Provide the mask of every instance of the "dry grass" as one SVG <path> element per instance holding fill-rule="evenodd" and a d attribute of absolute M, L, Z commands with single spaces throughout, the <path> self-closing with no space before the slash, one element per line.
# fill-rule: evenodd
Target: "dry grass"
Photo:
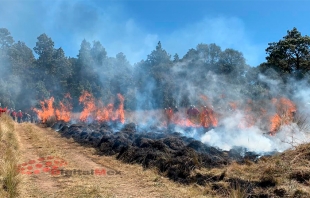
<path fill-rule="evenodd" d="M 54 181 L 63 189 L 54 194 L 55 197 L 117 197 L 121 194 L 128 197 L 126 193 L 131 191 L 138 190 L 133 188 L 138 186 L 142 190 L 147 188 L 149 192 L 161 192 L 160 197 L 229 197 L 233 198 L 238 197 L 247 197 L 251 196 L 256 197 L 293 197 L 310 197 L 310 144 L 305 144 L 297 146 L 293 149 L 272 157 L 263 157 L 256 163 L 249 161 L 243 164 L 236 163 L 232 163 L 223 168 L 211 168 L 213 169 L 202 168 L 196 171 L 202 174 L 210 175 L 210 180 L 203 186 L 195 184 L 189 185 L 183 185 L 172 182 L 164 178 L 157 174 L 156 170 L 144 170 L 138 165 L 123 164 L 112 157 L 101 156 L 97 157 L 91 149 L 87 148 L 80 149 L 77 145 L 75 150 L 67 153 L 65 149 L 75 147 L 75 143 L 71 140 L 64 139 L 56 139 L 60 136 L 48 128 L 40 128 L 30 123 L 24 123 L 20 125 L 27 135 L 27 143 L 31 144 L 38 156 L 55 155 L 70 160 L 70 154 L 79 154 L 94 158 L 96 163 L 101 163 L 112 167 L 116 167 L 126 173 L 120 179 L 116 178 L 112 178 L 101 183 L 96 183 L 90 178 L 79 178 L 75 177 L 67 178 L 55 178 Z M 14 139 L 14 133 L 2 132 L 10 128 L 14 130 L 14 122 L 10 122 L 9 118 L 4 118 L 3 123 L 7 123 L 0 131 L 1 145 L 0 151 L 1 155 L 16 156 L 9 153 L 4 153 L 2 148 L 5 144 L 1 140 L 9 141 L 13 152 L 19 149 L 19 145 Z M 18 182 L 12 182 L 16 178 L 14 173 L 5 177 L 13 179 L 5 181 L 1 175 L 1 182 L 5 182 L 14 189 L 18 189 Z M 300 118 L 296 117 L 294 121 L 300 127 L 304 126 L 303 129 L 307 129 L 306 118 L 301 116 Z M 212 181 L 211 176 L 225 175 L 222 181 Z M 0 197 L 8 197 L 8 191 L 1 189 L 0 193 Z M 44 194 L 43 190 L 34 194 L 49 197 L 49 194 Z M 137 197 L 150 197 L 150 194 L 145 194 Z M 6 159 L 13 165 L 13 159 Z M 131 116 L 133 122 L 137 117 Z M 11 166 L 5 167 L 9 171 Z M 125 190 L 118 190 L 122 188 L 128 188 Z M 156 114 L 160 112 L 153 112 Z M 62 144 L 65 142 L 69 144 Z"/>
<path fill-rule="evenodd" d="M 17 197 L 19 193 L 18 188 L 21 181 L 18 170 L 17 170 L 19 151 L 19 145 L 16 136 L 15 132 L 14 121 L 8 116 L 4 114 L 0 118 L 0 136 L 1 140 L 0 145 L 0 158 L 1 156 L 0 165 L 0 182 L 1 186 L 0 191 L 0 197 Z"/>
<path fill-rule="evenodd" d="M 178 189 L 183 193 L 184 197 L 247 197 L 251 196 L 258 197 L 310 197 L 310 182 L 308 177 L 310 177 L 310 144 L 303 144 L 292 148 L 293 149 L 272 157 L 262 157 L 257 163 L 249 161 L 243 164 L 233 163 L 223 168 L 201 169 L 196 171 L 202 174 L 213 176 L 217 176 L 223 174 L 225 171 L 225 178 L 221 181 L 213 181 L 210 179 L 203 187 L 195 184 L 187 186 L 180 185 L 177 189 Z M 297 114 L 292 121 L 298 125 L 299 129 L 305 132 L 309 131 L 307 116 L 301 114 Z M 153 176 L 154 187 L 164 187 L 168 189 L 166 194 L 170 194 L 169 189 L 177 188 L 172 184 L 163 181 L 160 176 Z M 137 115 L 128 111 L 126 117 L 130 117 L 130 121 L 134 122 L 139 119 Z M 141 115 L 147 114 L 153 116 L 163 113 L 155 110 L 151 112 L 141 112 Z M 285 124 L 288 118 L 283 113 L 281 126 Z M 147 178 L 149 172 L 143 172 Z M 148 119 L 143 121 L 147 123 Z"/>
<path fill-rule="evenodd" d="M 27 134 L 30 139 L 29 140 L 30 143 L 35 147 L 39 147 L 43 148 L 36 151 L 39 156 L 47 156 L 51 155 L 59 157 L 63 157 L 63 155 L 62 150 L 57 148 L 49 139 L 46 133 L 50 132 L 50 129 L 46 129 L 42 128 L 34 127 L 34 125 L 30 123 L 23 123 L 23 128 Z M 44 143 L 44 147 L 42 147 L 42 143 Z"/>
<path fill-rule="evenodd" d="M 310 174 L 310 144 L 304 144 L 299 146 L 295 149 L 289 150 L 281 154 L 271 157 L 262 157 L 259 162 L 251 165 L 247 165 L 233 164 L 229 166 L 227 173 L 227 177 L 235 178 L 236 177 L 241 177 L 245 181 L 250 181 L 255 184 L 255 192 L 263 192 L 271 196 L 275 196 L 275 192 L 279 194 L 281 190 L 285 194 L 293 197 L 294 193 L 298 192 L 302 192 L 308 196 L 310 196 L 310 194 L 305 192 L 310 192 L 309 184 Z"/>
<path fill-rule="evenodd" d="M 229 198 L 247 198 L 249 195 L 247 191 L 248 191 L 248 188 L 247 187 L 243 187 L 237 182 L 236 182 L 232 184 L 231 185 L 229 190 L 227 190 L 227 194 Z"/>
<path fill-rule="evenodd" d="M 302 113 L 297 113 L 294 117 L 293 122 L 296 123 L 299 128 L 299 130 L 305 132 L 309 133 L 310 132 L 309 119 L 309 115 Z"/>
<path fill-rule="evenodd" d="M 46 126 L 49 127 L 53 126 L 53 124 L 57 122 L 56 116 L 51 116 L 53 117 L 48 118 L 46 122 Z"/>

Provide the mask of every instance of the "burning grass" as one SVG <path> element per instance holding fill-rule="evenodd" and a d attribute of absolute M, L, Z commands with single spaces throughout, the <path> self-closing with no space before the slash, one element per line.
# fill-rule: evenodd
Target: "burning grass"
<path fill-rule="evenodd" d="M 150 111 L 124 112 L 124 98 L 118 94 L 120 104 L 117 110 L 111 103 L 106 106 L 96 100 L 89 93 L 84 92 L 80 98 L 80 102 L 85 107 L 79 116 L 79 124 L 68 124 L 64 122 L 58 122 L 54 127 L 62 136 L 73 139 L 78 142 L 96 147 L 101 155 L 111 155 L 126 163 L 139 164 L 146 169 L 155 169 L 159 175 L 165 176 L 176 182 L 189 185 L 196 184 L 203 187 L 206 195 L 225 197 L 267 197 L 300 196 L 309 195 L 309 172 L 307 168 L 310 160 L 307 152 L 309 145 L 296 146 L 301 143 L 296 141 L 295 131 L 309 131 L 307 117 L 299 113 L 295 104 L 290 100 L 283 97 L 275 98 L 270 101 L 255 101 L 249 100 L 243 104 L 239 102 L 228 102 L 230 111 L 216 107 L 204 107 L 197 117 L 185 116 L 189 112 L 182 108 L 177 112 L 172 113 L 171 109 Z M 259 158 L 259 154 L 248 152 L 241 148 L 235 147 L 228 151 L 224 151 L 220 149 L 206 145 L 199 141 L 176 132 L 181 127 L 183 131 L 194 129 L 199 132 L 199 128 L 204 133 L 210 129 L 216 127 L 226 129 L 224 125 L 231 115 L 238 115 L 236 121 L 227 129 L 235 131 L 241 130 L 246 131 L 256 127 L 260 133 L 266 132 L 275 137 L 279 132 L 287 131 L 286 136 L 292 137 L 292 142 L 282 142 L 286 144 L 291 144 L 292 149 L 282 154 L 278 154 L 271 157 L 264 157 Z M 264 137 L 267 141 L 274 137 Z M 138 121 L 139 125 L 131 123 Z M 304 150 L 299 150 L 303 147 L 308 147 Z"/>
<path fill-rule="evenodd" d="M 144 127 L 155 126 L 164 128 L 172 125 L 182 128 L 202 128 L 206 131 L 211 129 L 228 125 L 230 130 L 246 130 L 254 128 L 258 128 L 262 133 L 268 133 L 274 136 L 282 127 L 295 123 L 299 125 L 304 125 L 299 129 L 304 130 L 308 128 L 306 121 L 297 110 L 295 103 L 287 98 L 283 97 L 274 98 L 270 100 L 257 100 L 245 99 L 242 101 L 231 101 L 227 98 L 220 102 L 213 101 L 209 100 L 207 96 L 201 96 L 203 100 L 198 107 L 192 106 L 188 109 L 183 108 L 179 109 L 169 107 L 164 110 L 155 110 L 128 112 L 124 110 L 124 105 L 125 99 L 121 94 L 117 94 L 117 98 L 106 105 L 101 100 L 97 100 L 93 95 L 84 90 L 79 98 L 80 104 L 83 108 L 81 112 L 72 112 L 71 98 L 68 94 L 56 105 L 53 97 L 40 102 L 41 109 L 33 108 L 41 121 L 51 127 L 52 122 L 59 121 L 79 123 L 82 122 L 87 123 L 98 122 L 100 123 L 113 121 L 117 121 L 123 124 L 132 122 L 139 123 L 139 126 Z M 234 120 L 235 123 L 227 123 L 227 120 Z M 119 103 L 116 108 L 114 102 Z"/>
<path fill-rule="evenodd" d="M 102 102 L 98 100 L 98 101 L 93 97 L 94 96 L 85 90 L 79 98 L 79 101 L 83 108 L 82 112 L 80 112 L 78 120 L 80 122 L 90 122 L 94 121 L 101 122 L 110 121 L 114 121 L 118 120 L 122 123 L 125 123 L 124 98 L 120 93 L 117 96 L 120 104 L 118 108 L 114 108 L 113 102 L 108 104 L 109 105 L 104 106 Z M 43 101 L 40 101 L 41 109 L 33 108 L 33 111 L 37 113 L 38 117 L 41 121 L 41 123 L 45 123 L 49 126 L 57 121 L 65 121 L 63 122 L 75 121 L 72 111 L 71 98 L 68 93 L 63 100 L 64 101 L 59 102 L 58 107 L 54 107 L 54 98 L 52 97 Z"/>

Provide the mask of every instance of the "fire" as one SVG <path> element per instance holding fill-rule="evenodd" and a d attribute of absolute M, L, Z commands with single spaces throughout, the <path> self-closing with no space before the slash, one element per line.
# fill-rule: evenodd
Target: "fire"
<path fill-rule="evenodd" d="M 79 99 L 80 104 L 83 104 L 84 108 L 80 115 L 80 120 L 85 122 L 88 118 L 92 118 L 93 116 L 94 111 L 96 110 L 95 101 L 94 97 L 88 92 L 87 91 L 83 91 L 83 92 Z"/>
<path fill-rule="evenodd" d="M 96 112 L 96 118 L 94 118 L 100 122 L 106 121 L 109 120 L 109 114 L 110 114 L 108 110 L 108 108 L 104 107 L 103 103 L 100 100 L 98 103 L 98 108 Z"/>
<path fill-rule="evenodd" d="M 188 118 L 181 118 L 177 119 L 173 119 L 173 123 L 179 126 L 184 127 L 199 127 L 202 125 L 196 124 L 195 125 L 195 120 L 191 120 Z"/>
<path fill-rule="evenodd" d="M 286 98 L 283 97 L 279 99 L 272 98 L 272 104 L 274 104 L 276 108 L 276 112 L 270 119 L 271 124 L 270 125 L 270 130 L 271 134 L 275 134 L 279 129 L 281 125 L 287 125 L 291 123 L 292 123 L 295 114 L 297 109 L 296 110 L 296 105 L 290 100 Z"/>
<path fill-rule="evenodd" d="M 125 121 L 125 117 L 124 113 L 125 115 L 124 108 L 124 98 L 121 94 L 117 94 L 118 98 L 119 98 L 120 102 L 119 108 L 116 110 L 115 115 L 113 119 L 113 120 L 117 120 L 121 122 L 122 123 L 126 122 Z"/>
<path fill-rule="evenodd" d="M 272 116 L 270 122 L 271 120 L 270 131 L 271 135 L 274 135 L 278 130 L 281 125 L 281 117 L 277 114 L 276 114 Z"/>
<path fill-rule="evenodd" d="M 80 120 L 85 122 L 88 119 L 93 119 L 99 122 L 110 121 L 118 121 L 122 123 L 125 123 L 124 99 L 124 98 L 121 94 L 117 94 L 118 98 L 120 102 L 119 108 L 114 111 L 114 106 L 113 104 L 109 104 L 105 107 L 101 101 L 96 102 L 94 97 L 89 93 L 85 91 L 84 91 L 79 100 L 84 106 L 84 108 L 80 115 Z M 97 103 L 98 105 L 95 104 Z"/>
<path fill-rule="evenodd" d="M 202 127 L 207 128 L 219 126 L 219 118 L 221 119 L 226 116 L 240 112 L 244 115 L 240 122 L 236 124 L 242 129 L 253 127 L 254 125 L 259 126 L 259 125 L 268 122 L 267 127 L 271 135 L 275 135 L 282 125 L 287 125 L 293 122 L 296 111 L 296 105 L 289 99 L 283 97 L 281 98 L 273 98 L 267 105 L 265 101 L 256 101 L 248 100 L 244 106 L 241 102 L 228 102 L 228 109 L 217 108 L 219 112 L 215 112 L 212 105 L 208 104 L 199 110 L 193 106 L 186 111 L 173 112 L 173 109 L 169 108 L 165 110 L 166 120 L 161 123 L 166 125 L 173 124 L 183 127 Z M 80 113 L 79 119 L 83 122 L 94 121 L 100 122 L 111 121 L 117 121 L 121 123 L 125 123 L 125 116 L 124 103 L 125 99 L 121 94 L 117 94 L 119 104 L 116 108 L 112 102 L 106 105 L 100 100 L 96 100 L 92 94 L 84 90 L 79 98 L 79 103 L 83 105 L 83 109 Z M 66 94 L 64 99 L 58 103 L 57 108 L 53 106 L 54 102 L 54 98 L 47 99 L 40 102 L 41 109 L 32 108 L 35 111 L 44 124 L 50 118 L 54 117 L 58 120 L 69 122 L 72 118 L 72 111 L 71 98 L 70 94 Z M 211 101 L 207 96 L 201 95 L 202 100 L 207 103 Z"/>
<path fill-rule="evenodd" d="M 55 109 L 55 113 L 56 117 L 57 120 L 61 120 L 65 122 L 69 122 L 71 119 L 71 114 L 72 106 L 70 101 L 68 100 L 71 99 L 72 99 L 69 93 L 68 92 L 65 96 L 65 99 L 63 101 L 59 102 L 59 108 L 57 109 Z"/>
<path fill-rule="evenodd" d="M 200 120 L 201 126 L 206 128 L 211 127 L 216 127 L 218 125 L 218 121 L 213 110 L 211 109 L 212 108 L 204 107 L 201 112 L 200 115 Z"/>
<path fill-rule="evenodd" d="M 248 100 L 246 105 L 242 108 L 237 109 L 237 103 L 235 102 L 230 102 L 229 104 L 230 108 L 239 111 L 244 115 L 239 124 L 238 123 L 238 128 L 244 129 L 252 127 L 258 123 L 262 121 L 269 121 L 270 123 L 268 127 L 269 132 L 273 135 L 278 131 L 281 125 L 287 125 L 292 123 L 296 109 L 295 104 L 290 100 L 283 97 L 279 99 L 275 98 L 271 99 L 271 106 L 275 107 L 275 111 L 272 115 L 268 114 L 266 109 L 262 105 L 262 101 L 258 101 L 254 104 L 253 100 Z M 273 108 L 268 107 L 272 110 Z"/>
<path fill-rule="evenodd" d="M 61 120 L 67 122 L 69 122 L 71 118 L 71 116 L 70 107 L 67 106 L 61 102 L 60 103 L 60 108 L 55 110 L 55 112 L 57 120 Z"/>
<path fill-rule="evenodd" d="M 52 96 L 50 99 L 46 99 L 46 100 L 40 102 L 42 110 L 41 110 L 34 108 L 33 107 L 34 112 L 36 112 L 40 120 L 41 118 L 42 122 L 43 123 L 44 123 L 50 118 L 54 116 L 55 116 L 55 111 L 53 107 L 54 99 Z"/>
<path fill-rule="evenodd" d="M 293 117 L 295 112 L 296 112 L 296 107 L 294 103 L 290 100 L 286 98 L 280 98 L 279 103 L 277 105 L 278 112 L 283 113 L 290 118 L 289 121 L 291 121 Z"/>
<path fill-rule="evenodd" d="M 107 121 L 118 121 L 125 124 L 124 97 L 120 94 L 117 95 L 120 102 L 119 108 L 114 111 L 114 104 L 109 104 L 105 107 L 101 101 L 96 101 L 92 94 L 86 91 L 85 90 L 79 98 L 79 103 L 83 105 L 83 109 L 79 117 L 80 121 L 84 122 L 89 121 L 96 121 L 100 122 Z M 66 94 L 64 99 L 58 104 L 59 108 L 53 108 L 54 98 L 52 97 L 49 99 L 40 102 L 41 106 L 41 109 L 32 108 L 37 113 L 38 117 L 42 120 L 42 123 L 45 123 L 49 118 L 54 117 L 59 121 L 61 120 L 67 122 L 71 120 L 72 111 L 72 107 L 71 103 L 69 99 L 72 99 L 70 94 Z"/>
<path fill-rule="evenodd" d="M 191 109 L 187 111 L 187 116 L 185 116 L 184 112 L 182 113 L 180 112 L 174 113 L 172 109 L 171 108 L 165 109 L 165 114 L 167 121 L 166 123 L 165 121 L 165 125 L 169 124 L 173 123 L 171 124 L 177 125 L 181 127 L 191 127 L 196 128 L 203 127 L 207 128 L 212 127 L 216 127 L 218 124 L 218 120 L 216 115 L 212 108 L 203 107 L 203 108 L 200 112 L 195 107 L 192 109 L 196 109 L 190 113 Z"/>

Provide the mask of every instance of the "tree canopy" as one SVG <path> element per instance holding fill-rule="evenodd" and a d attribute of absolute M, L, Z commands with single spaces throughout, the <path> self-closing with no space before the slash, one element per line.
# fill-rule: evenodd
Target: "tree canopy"
<path fill-rule="evenodd" d="M 277 69 L 277 70 L 283 74 L 294 74 L 299 75 L 297 74 L 308 72 L 310 68 L 310 37 L 306 35 L 302 36 L 300 32 L 295 28 L 287 31 L 287 35 L 277 42 L 269 43 L 269 47 L 266 50 L 267 55 L 266 60 L 267 58 L 267 63 L 271 65 Z"/>
<path fill-rule="evenodd" d="M 125 109 L 147 109 L 162 108 L 170 106 L 187 106 L 191 103 L 195 103 L 200 94 L 207 93 L 214 95 L 220 95 L 231 89 L 245 98 L 257 99 L 264 97 L 269 97 L 272 87 L 261 78 L 261 74 L 282 83 L 287 83 L 284 79 L 291 77 L 302 79 L 309 78 L 310 54 L 310 38 L 302 35 L 296 28 L 287 31 L 287 35 L 277 42 L 269 43 L 266 50 L 267 56 L 267 62 L 257 67 L 250 67 L 241 52 L 231 48 L 223 49 L 214 43 L 208 44 L 200 43 L 194 48 L 189 49 L 182 57 L 175 53 L 173 57 L 166 51 L 160 41 L 145 59 L 133 65 L 129 63 L 125 54 L 121 52 L 117 53 L 115 57 L 110 57 L 102 44 L 98 41 L 89 42 L 85 39 L 81 41 L 80 48 L 76 57 L 67 57 L 63 48 L 55 48 L 53 39 L 44 33 L 38 36 L 36 44 L 32 51 L 22 40 L 15 42 L 9 31 L 4 28 L 0 28 L 0 71 L 6 78 L 0 80 L 0 101 L 3 105 L 18 108 L 27 108 L 31 106 L 38 105 L 40 100 L 54 96 L 56 103 L 69 93 L 73 99 L 74 108 L 79 107 L 78 99 L 82 92 L 86 90 L 105 103 L 113 101 L 118 93 L 125 95 Z"/>

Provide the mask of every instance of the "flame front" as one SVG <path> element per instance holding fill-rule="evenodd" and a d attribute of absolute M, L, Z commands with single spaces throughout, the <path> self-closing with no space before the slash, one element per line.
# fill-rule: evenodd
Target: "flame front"
<path fill-rule="evenodd" d="M 114 104 L 109 104 L 105 107 L 101 101 L 96 101 L 92 94 L 91 94 L 85 90 L 79 98 L 79 104 L 83 105 L 83 109 L 79 116 L 79 120 L 83 122 L 92 121 L 104 122 L 105 121 L 118 121 L 125 124 L 124 97 L 120 94 L 117 95 L 120 102 L 119 108 L 114 111 Z M 44 123 L 51 117 L 55 117 L 57 121 L 63 120 L 61 121 L 69 122 L 72 118 L 72 107 L 71 103 L 69 99 L 71 99 L 70 94 L 66 94 L 64 99 L 58 103 L 59 108 L 54 108 L 53 104 L 55 99 L 52 97 L 43 101 L 40 101 L 41 109 L 33 108 L 34 112 L 36 112 L 40 120 Z"/>
<path fill-rule="evenodd" d="M 165 126 L 172 124 L 182 127 L 201 127 L 208 128 L 217 127 L 220 121 L 235 114 L 242 115 L 241 119 L 235 119 L 236 125 L 240 129 L 246 129 L 255 126 L 259 127 L 263 126 L 264 130 L 268 130 L 271 135 L 275 135 L 282 125 L 288 125 L 293 122 L 296 111 L 296 105 L 290 100 L 286 98 L 273 98 L 270 102 L 266 101 L 256 101 L 248 100 L 243 106 L 241 101 L 236 101 L 223 103 L 221 102 L 222 107 L 214 108 L 207 96 L 201 95 L 204 105 L 208 104 L 199 110 L 194 107 L 193 111 L 186 110 L 184 111 L 174 112 L 173 109 L 169 108 L 165 110 L 165 119 L 160 125 Z M 124 97 L 120 94 L 117 94 L 119 104 L 117 108 L 111 103 L 106 105 L 101 101 L 96 100 L 93 95 L 86 91 L 84 91 L 79 98 L 79 103 L 84 106 L 79 115 L 79 120 L 83 122 L 96 121 L 100 123 L 107 121 L 116 121 L 121 123 L 125 123 Z M 41 109 L 32 108 L 44 124 L 49 118 L 54 117 L 58 120 L 69 122 L 72 118 L 72 107 L 69 94 L 67 94 L 63 100 L 58 104 L 58 108 L 53 108 L 54 98 L 52 97 L 40 102 Z M 214 110 L 216 108 L 218 112 Z"/>

